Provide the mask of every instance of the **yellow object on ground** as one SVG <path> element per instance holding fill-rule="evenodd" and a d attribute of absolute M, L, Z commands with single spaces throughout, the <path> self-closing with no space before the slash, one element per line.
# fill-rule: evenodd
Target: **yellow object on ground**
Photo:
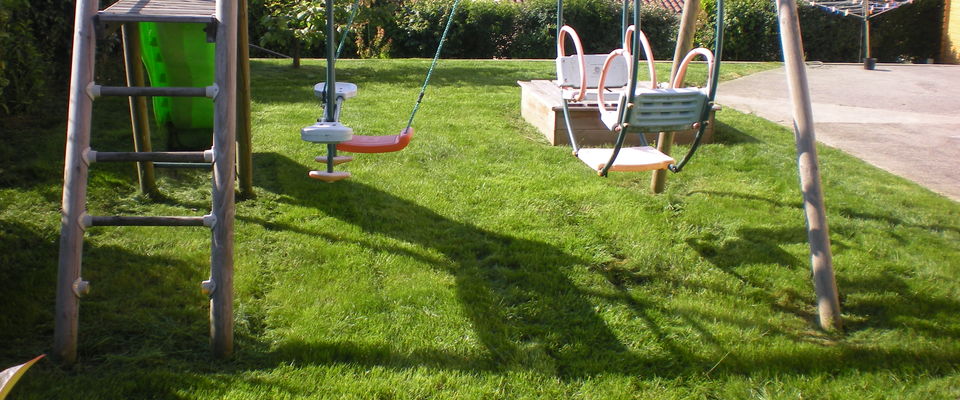
<path fill-rule="evenodd" d="M 12 388 L 24 373 L 35 363 L 46 355 L 41 355 L 25 363 L 12 367 L 0 372 L 0 400 L 5 399 L 12 389 Z"/>

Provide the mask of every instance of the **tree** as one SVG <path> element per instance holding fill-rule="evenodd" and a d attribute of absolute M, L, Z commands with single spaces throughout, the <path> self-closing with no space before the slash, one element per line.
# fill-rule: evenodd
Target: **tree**
<path fill-rule="evenodd" d="M 315 0 L 260 0 L 266 12 L 259 23 L 266 29 L 260 40 L 261 46 L 276 46 L 289 48 L 294 59 L 294 68 L 299 68 L 301 51 L 303 47 L 312 48 L 318 46 L 324 42 L 326 38 L 325 28 L 326 24 L 326 15 L 323 1 Z"/>

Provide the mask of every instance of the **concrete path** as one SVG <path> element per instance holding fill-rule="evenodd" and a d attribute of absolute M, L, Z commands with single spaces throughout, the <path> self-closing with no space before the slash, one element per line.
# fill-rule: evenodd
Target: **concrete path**
<path fill-rule="evenodd" d="M 816 135 L 819 142 L 844 151 L 882 169 L 908 179 L 956 201 L 960 201 L 960 65 L 926 65 L 880 64 L 872 71 L 864 70 L 860 64 L 824 64 L 808 66 L 807 71 L 813 107 Z M 788 96 L 784 68 L 779 68 L 720 84 L 717 103 L 746 113 L 750 113 L 792 128 L 791 104 Z"/>

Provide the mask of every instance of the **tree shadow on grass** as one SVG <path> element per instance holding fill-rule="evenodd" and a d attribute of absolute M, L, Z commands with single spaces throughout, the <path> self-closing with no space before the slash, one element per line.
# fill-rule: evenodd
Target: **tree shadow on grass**
<path fill-rule="evenodd" d="M 863 220 L 870 220 L 882 222 L 894 226 L 904 226 L 939 232 L 951 232 L 960 233 L 960 227 L 952 225 L 942 224 L 913 224 L 905 222 L 903 219 L 890 215 L 885 215 L 858 210 L 846 207 L 837 208 L 833 207 L 829 207 L 829 211 L 833 211 L 845 217 Z"/>
<path fill-rule="evenodd" d="M 326 186 L 319 195 L 316 185 L 285 185 L 287 176 L 259 180 L 258 185 L 279 195 L 286 203 L 309 208 L 353 225 L 372 235 L 382 235 L 439 252 L 454 265 L 415 254 L 415 258 L 454 276 L 459 299 L 488 355 L 479 358 L 428 347 L 405 352 L 391 347 L 343 342 L 287 342 L 261 355 L 267 365 L 295 360 L 305 364 L 343 363 L 373 367 L 500 371 L 520 367 L 569 379 L 612 373 L 674 377 L 705 370 L 717 363 L 705 352 L 689 348 L 686 340 L 677 340 L 672 327 L 663 326 L 659 319 L 668 312 L 698 334 L 704 344 L 725 351 L 721 342 L 702 321 L 733 319 L 725 322 L 754 329 L 756 321 L 721 315 L 709 315 L 693 310 L 671 310 L 638 296 L 628 287 L 648 279 L 671 279 L 667 277 L 636 277 L 630 272 L 607 268 L 599 270 L 616 290 L 612 293 L 577 288 L 563 270 L 587 262 L 543 242 L 512 237 L 448 218 L 418 204 L 352 180 Z M 776 288 L 738 269 L 747 264 L 770 264 L 793 270 L 805 268 L 806 263 L 780 246 L 806 242 L 805 230 L 799 228 L 746 228 L 733 240 L 710 237 L 690 238 L 689 245 L 718 268 L 752 288 L 754 301 L 769 305 L 775 311 L 792 314 L 813 323 L 815 316 L 806 296 L 790 288 Z M 926 368 L 949 362 L 951 355 L 897 348 L 875 351 L 854 346 L 839 352 L 813 346 L 781 352 L 772 349 L 759 359 L 743 359 L 731 353 L 713 374 L 749 375 L 761 371 L 811 373 L 834 370 L 840 359 L 862 371 Z M 629 307 L 662 347 L 665 355 L 641 355 L 625 346 L 596 313 L 587 297 L 600 298 Z M 279 174 L 303 175 L 304 167 L 279 154 L 258 154 L 258 158 Z M 308 235 L 324 234 L 288 224 L 279 224 L 253 216 L 247 220 L 275 230 L 287 230 Z M 791 341 L 809 341 L 802 333 L 779 331 L 772 324 L 761 329 L 776 331 Z M 409 250 L 376 245 L 378 249 L 411 256 Z M 897 365 L 876 361 L 889 356 L 899 360 Z M 902 360 L 922 356 L 925 360 L 904 364 Z M 553 369 L 541 368 L 545 358 Z M 704 286 L 705 290 L 731 290 Z M 685 280 L 677 285 L 697 285 Z"/>
<path fill-rule="evenodd" d="M 849 277 L 842 274 L 837 275 L 837 284 L 841 291 L 849 297 L 856 296 L 855 300 L 845 302 L 842 312 L 859 318 L 846 324 L 847 331 L 857 331 L 866 329 L 897 330 L 907 328 L 920 332 L 927 337 L 960 340 L 960 326 L 956 316 L 960 314 L 960 301 L 942 294 L 937 295 L 911 287 L 910 283 L 899 274 L 886 271 L 880 271 L 867 274 L 860 273 L 855 277 Z"/>
<path fill-rule="evenodd" d="M 804 261 L 784 250 L 782 246 L 788 244 L 803 243 L 806 239 L 806 231 L 801 227 L 795 228 L 743 228 L 738 230 L 734 239 L 722 238 L 710 232 L 699 237 L 686 239 L 686 243 L 702 257 L 720 270 L 751 288 L 761 289 L 753 293 L 762 293 L 758 301 L 769 304 L 773 310 L 792 314 L 807 321 L 812 325 L 816 318 L 809 304 L 804 303 L 805 296 L 788 287 L 782 288 L 772 287 L 762 279 L 754 277 L 749 273 L 740 272 L 741 267 L 756 265 L 764 265 L 793 270 L 804 268 Z"/>
<path fill-rule="evenodd" d="M 49 344 L 43 341 L 52 333 L 53 308 L 52 287 L 56 282 L 57 244 L 57 233 L 43 230 L 20 221 L 0 219 L 0 294 L 0 340 L 0 368 L 21 363 L 43 352 Z"/>
<path fill-rule="evenodd" d="M 760 143 L 762 141 L 742 131 L 718 119 L 714 120 L 714 134 L 713 139 L 715 143 L 729 145 L 737 145 L 748 144 L 752 145 Z"/>
<path fill-rule="evenodd" d="M 507 366 L 536 366 L 547 360 L 552 373 L 562 377 L 574 377 L 621 370 L 643 372 L 641 365 L 652 360 L 641 360 L 621 343 L 565 272 L 571 268 L 587 262 L 546 243 L 515 237 L 482 229 L 469 223 L 452 220 L 418 204 L 355 181 L 341 181 L 334 185 L 324 185 L 322 195 L 318 195 L 316 185 L 281 186 L 282 179 L 270 180 L 265 189 L 280 194 L 291 204 L 314 209 L 320 214 L 330 216 L 357 227 L 371 235 L 382 235 L 439 252 L 447 261 L 443 263 L 424 260 L 454 277 L 457 296 L 487 354 L 485 360 L 469 360 L 459 356 L 426 350 L 413 358 L 389 353 L 378 358 L 388 363 L 421 358 L 425 364 L 442 363 L 455 367 L 470 364 L 472 368 L 497 369 Z M 384 349 L 363 349 L 357 346 L 298 343 L 279 349 L 279 353 L 291 355 L 317 354 L 322 362 L 345 352 L 356 355 L 358 360 L 369 360 L 368 353 L 380 354 Z M 301 174 L 304 167 L 280 155 L 270 154 L 264 163 Z"/>
<path fill-rule="evenodd" d="M 802 209 L 803 205 L 802 200 L 788 203 L 753 194 L 724 191 L 695 190 L 686 193 L 686 196 L 700 195 L 704 195 L 716 197 L 728 197 L 745 200 L 762 202 L 779 207 Z"/>
<path fill-rule="evenodd" d="M 151 255 L 111 245 L 99 246 L 88 237 L 85 244 L 82 277 L 91 282 L 92 292 L 80 300 L 78 347 L 80 362 L 86 365 L 97 365 L 119 359 L 151 358 L 177 352 L 204 353 L 207 346 L 207 301 L 199 292 L 198 285 L 206 269 L 201 265 L 192 265 L 180 259 Z M 0 347 L 0 365 L 14 365 L 10 362 L 48 351 L 53 341 L 58 255 L 58 231 L 38 228 L 24 223 L 0 219 L 0 292 L 4 293 L 0 300 L 0 342 L 7 344 Z"/>
<path fill-rule="evenodd" d="M 64 155 L 62 139 L 64 128 L 57 124 L 51 124 L 47 126 L 28 125 L 9 127 L 5 129 L 0 128 L 0 139 L 4 143 L 0 148 L 0 188 L 16 188 L 27 189 L 52 187 L 63 178 L 63 159 Z M 59 193 L 51 193 L 45 197 L 56 199 Z"/>
<path fill-rule="evenodd" d="M 802 227 L 795 228 L 743 228 L 738 230 L 736 240 L 726 240 L 710 233 L 706 234 L 699 238 L 688 238 L 686 243 L 703 257 L 725 272 L 734 276 L 741 281 L 747 281 L 744 277 L 737 274 L 735 268 L 742 265 L 753 264 L 771 264 L 788 268 L 797 268 L 802 266 L 802 261 L 781 248 L 782 244 L 795 243 L 803 243 L 806 239 L 806 233 Z"/>
<path fill-rule="evenodd" d="M 732 355 L 708 359 L 658 319 L 665 313 L 673 312 L 699 335 L 704 346 L 722 346 L 702 322 L 719 316 L 667 309 L 639 296 L 628 287 L 657 277 L 632 276 L 628 271 L 601 271 L 616 290 L 597 293 L 579 288 L 564 274 L 566 269 L 586 262 L 542 241 L 518 238 L 447 218 L 423 206 L 364 184 L 346 181 L 333 185 L 288 182 L 292 175 L 305 182 L 304 166 L 278 154 L 257 154 L 258 165 L 270 167 L 258 174 L 258 185 L 288 203 L 315 210 L 368 232 L 436 251 L 447 259 L 443 262 L 421 255 L 419 260 L 454 276 L 458 297 L 487 354 L 479 356 L 438 348 L 399 349 L 388 344 L 292 340 L 273 347 L 269 337 L 254 331 L 238 334 L 236 358 L 228 361 L 211 361 L 207 350 L 205 305 L 195 286 L 206 267 L 110 246 L 87 249 L 92 255 L 88 270 L 97 270 L 102 276 L 93 280 L 96 295 L 115 303 L 96 308 L 96 299 L 85 300 L 81 313 L 83 362 L 98 367 L 70 375 L 48 366 L 35 368 L 36 383 L 24 382 L 31 394 L 80 389 L 69 394 L 103 398 L 178 397 L 187 388 L 225 394 L 233 383 L 274 386 L 281 392 L 306 394 L 292 382 L 273 379 L 261 372 L 287 366 L 339 364 L 348 372 L 383 368 L 404 373 L 420 368 L 455 371 L 500 373 L 519 369 L 572 381 L 607 374 L 640 377 L 672 378 L 736 375 L 759 376 L 851 371 L 902 371 L 937 376 L 950 374 L 960 352 L 893 346 L 885 348 L 839 344 L 839 350 L 818 346 L 769 348 L 749 358 Z M 665 351 L 644 357 L 621 342 L 586 300 L 592 297 L 628 306 Z M 754 228 L 732 242 L 700 237 L 691 245 L 752 253 L 746 258 L 794 269 L 804 262 L 769 250 L 778 243 L 798 240 L 796 231 L 766 232 Z M 933 336 L 941 326 L 921 326 L 941 312 L 958 313 L 957 302 L 920 294 L 906 297 L 902 307 L 871 321 L 871 326 L 898 331 L 913 306 L 922 309 L 917 318 L 906 323 Z M 4 240 L 10 253 L 24 243 L 41 243 L 37 259 L 23 265 L 45 269 L 42 277 L 52 288 L 56 253 L 52 232 L 42 232 L 21 223 L 2 221 L 1 227 L 23 242 Z M 898 277 L 879 276 L 874 280 L 839 283 L 858 292 L 901 290 L 908 284 Z M 240 215 L 239 220 L 262 225 L 267 229 L 307 235 L 322 234 L 293 224 L 273 222 L 269 217 Z M 751 277 L 733 270 L 744 263 L 707 254 L 703 256 L 750 284 Z M 874 304 L 862 302 L 857 313 L 886 309 L 889 304 L 879 301 Z M 411 254 L 407 249 L 376 244 L 378 250 Z M 49 344 L 51 321 L 37 340 Z M 110 385 L 116 378 L 131 383 L 121 387 Z M 957 337 L 957 331 L 947 329 L 940 337 Z M 14 287 L 10 297 L 31 289 Z M 771 289 L 755 282 L 761 291 L 772 295 Z M 761 298 L 758 303 L 778 304 L 771 298 Z M 748 329 L 752 320 L 736 321 Z M 139 280 L 143 287 L 122 284 Z M 373 243 L 356 242 L 372 248 Z M 772 242 L 761 237 L 769 233 Z"/>
<path fill-rule="evenodd" d="M 905 279 L 906 275 L 890 271 L 869 272 L 850 268 L 848 273 L 838 272 L 836 278 L 841 299 L 841 310 L 848 316 L 845 328 L 848 333 L 870 328 L 895 330 L 907 327 L 933 338 L 960 338 L 960 331 L 949 316 L 960 314 L 960 302 L 949 297 L 917 290 Z M 753 265 L 768 265 L 795 270 L 809 269 L 809 260 L 796 257 L 782 248 L 786 245 L 807 244 L 806 228 L 799 226 L 795 228 L 740 228 L 733 238 L 723 238 L 711 233 L 687 239 L 687 244 L 703 258 L 722 271 L 749 286 L 760 290 L 765 298 L 760 301 L 771 304 L 774 310 L 793 314 L 806 320 L 813 326 L 817 325 L 817 316 L 812 306 L 813 286 L 809 285 L 809 293 L 789 287 L 772 287 L 761 278 L 751 276 L 747 267 Z M 865 213 L 841 208 L 840 213 L 852 218 L 875 220 L 887 223 L 938 232 L 955 230 L 953 226 L 907 224 L 895 217 Z M 855 234 L 856 230 L 837 225 L 832 231 L 834 250 L 853 250 L 841 240 L 846 234 Z M 793 205 L 746 194 L 718 193 L 723 196 L 731 196 L 764 201 L 780 207 L 801 208 L 802 204 Z M 858 300 L 849 305 L 844 300 L 855 295 Z M 891 231 L 890 236 L 905 242 L 898 233 Z"/>

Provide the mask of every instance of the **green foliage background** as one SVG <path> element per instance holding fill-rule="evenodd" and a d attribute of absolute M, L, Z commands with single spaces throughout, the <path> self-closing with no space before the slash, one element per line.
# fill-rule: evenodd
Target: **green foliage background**
<path fill-rule="evenodd" d="M 481 0 L 463 0 L 457 13 L 444 55 L 451 58 L 551 58 L 555 56 L 556 4 L 555 0 L 528 0 L 521 2 Z M 452 0 L 361 0 L 361 10 L 352 31 L 352 47 L 343 53 L 345 57 L 380 58 L 430 57 L 436 49 Z M 882 62 L 922 62 L 939 54 L 943 0 L 917 0 L 912 4 L 872 19 L 872 54 Z M 726 29 L 724 59 L 746 61 L 772 61 L 781 59 L 776 8 L 771 0 L 726 0 Z M 854 17 L 846 17 L 807 5 L 801 5 L 799 12 L 807 59 L 831 62 L 859 62 L 861 51 L 861 21 Z M 564 2 L 564 22 L 578 30 L 588 53 L 603 53 L 619 47 L 620 3 L 612 0 L 569 0 Z M 651 40 L 657 58 L 670 58 L 675 40 L 679 16 L 659 7 L 643 6 L 641 27 Z M 251 14 L 282 14 L 305 21 L 316 18 L 304 13 L 305 8 L 321 14 L 323 7 L 306 7 L 302 4 L 321 4 L 299 0 L 253 0 Z M 716 0 L 704 0 L 696 44 L 712 48 L 715 4 Z M 263 44 L 288 49 L 292 46 L 287 40 L 280 40 L 274 24 L 265 23 L 252 36 L 264 38 Z M 305 57 L 322 57 L 322 40 L 303 40 Z M 344 17 L 337 20 L 343 22 L 352 0 L 341 0 L 338 4 Z M 295 6 L 275 7 L 281 3 L 300 4 Z"/>
<path fill-rule="evenodd" d="M 0 117 L 36 114 L 53 104 L 62 107 L 69 76 L 73 21 L 73 0 L 0 0 Z M 442 56 L 450 58 L 551 58 L 555 56 L 556 6 L 555 0 L 529 0 L 522 2 L 462 0 Z M 360 9 L 341 57 L 380 58 L 431 57 L 436 49 L 452 0 L 360 0 Z M 251 41 L 274 50 L 304 57 L 323 57 L 325 12 L 322 0 L 249 0 Z M 917 0 L 912 4 L 872 19 L 872 52 L 880 62 L 921 62 L 938 56 L 944 0 Z M 780 53 L 776 11 L 771 0 L 727 0 L 724 60 L 779 61 Z M 801 6 L 799 11 L 807 59 L 832 62 L 858 62 L 861 52 L 860 20 L 837 15 L 809 6 Z M 604 53 L 619 46 L 620 4 L 612 0 L 566 0 L 564 21 L 578 30 L 589 53 Z M 642 27 L 650 39 L 656 58 L 671 58 L 679 17 L 661 8 L 643 7 Z M 712 48 L 714 0 L 705 0 L 696 44 Z M 116 69 L 120 63 L 108 61 L 118 56 L 118 38 L 98 41 L 99 66 Z M 345 23 L 353 0 L 336 0 L 337 22 Z M 98 75 L 105 75 L 104 68 L 98 68 Z"/>
<path fill-rule="evenodd" d="M 71 45 L 73 4 L 70 0 L 0 0 L 0 116 L 38 111 L 44 104 L 49 89 L 65 85 L 69 74 L 69 46 Z"/>

